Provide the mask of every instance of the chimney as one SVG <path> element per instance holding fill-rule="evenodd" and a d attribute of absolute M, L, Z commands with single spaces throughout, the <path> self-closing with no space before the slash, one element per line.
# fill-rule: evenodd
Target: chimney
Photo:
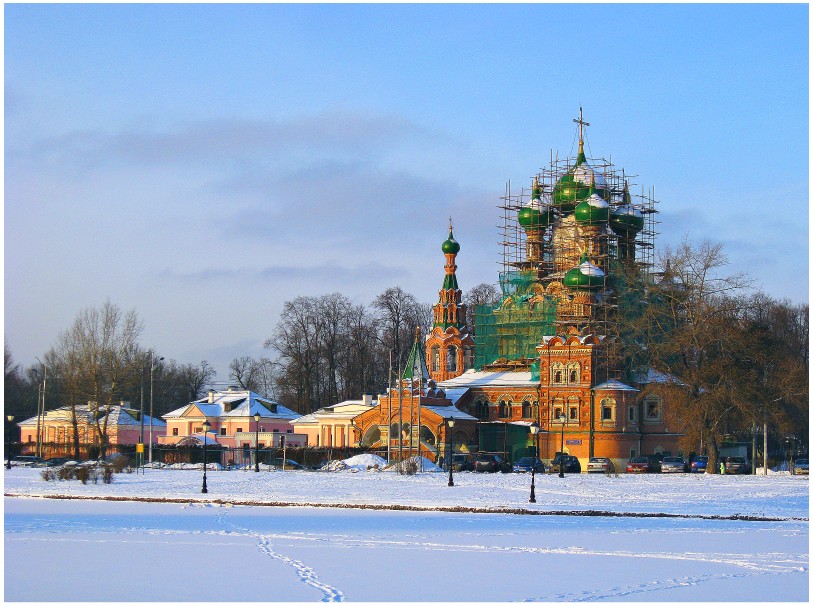
<path fill-rule="evenodd" d="M 372 406 L 373 398 L 372 394 L 363 394 L 362 397 L 362 403 L 366 406 Z"/>
<path fill-rule="evenodd" d="M 215 397 L 215 391 L 212 389 L 211 388 L 208 392 L 208 403 L 214 403 Z"/>

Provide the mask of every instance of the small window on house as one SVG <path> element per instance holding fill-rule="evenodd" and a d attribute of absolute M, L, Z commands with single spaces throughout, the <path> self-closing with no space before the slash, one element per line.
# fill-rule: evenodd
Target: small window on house
<path fill-rule="evenodd" d="M 173 428 L 172 433 L 173 436 L 175 436 L 179 435 L 179 429 L 177 428 Z"/>
<path fill-rule="evenodd" d="M 440 372 L 440 352 L 439 347 L 435 346 L 431 348 L 431 368 L 433 372 Z"/>
<path fill-rule="evenodd" d="M 286 429 L 286 433 L 293 433 L 293 430 L 292 429 L 288 429 L 287 431 Z"/>
<path fill-rule="evenodd" d="M 273 433 L 278 433 L 279 431 L 279 429 L 273 429 Z"/>
<path fill-rule="evenodd" d="M 399 432 L 399 428 L 398 423 L 393 423 L 390 428 L 390 436 L 393 437 L 397 437 Z"/>
<path fill-rule="evenodd" d="M 602 421 L 611 421 L 612 419 L 612 407 L 608 405 L 603 405 L 602 408 L 601 416 Z"/>
<path fill-rule="evenodd" d="M 558 421 L 563 415 L 563 408 L 558 406 L 553 408 L 553 420 Z"/>
<path fill-rule="evenodd" d="M 553 382 L 559 384 L 557 383 L 562 383 L 562 377 L 563 375 L 561 370 L 554 370 L 554 377 Z"/>
<path fill-rule="evenodd" d="M 220 431 L 220 435 L 227 435 L 226 433 L 226 429 L 225 427 L 221 427 Z"/>
<path fill-rule="evenodd" d="M 522 418 L 533 418 L 533 412 L 531 403 L 525 399 L 522 404 Z"/>
<path fill-rule="evenodd" d="M 630 458 L 635 458 L 637 455 L 637 450 L 634 448 L 633 447 L 630 451 Z"/>
<path fill-rule="evenodd" d="M 634 422 L 635 422 L 636 419 L 635 408 L 636 407 L 630 406 L 628 410 L 628 417 L 629 421 Z"/>
<path fill-rule="evenodd" d="M 661 415 L 660 402 L 659 400 L 654 398 L 646 401 L 645 403 L 646 419 L 651 421 L 655 421 L 659 420 Z"/>
<path fill-rule="evenodd" d="M 569 409 L 569 420 L 574 421 L 578 421 L 579 416 L 578 415 L 578 406 L 570 406 Z"/>
<path fill-rule="evenodd" d="M 241 427 L 238 427 L 236 430 L 238 433 L 243 431 Z"/>

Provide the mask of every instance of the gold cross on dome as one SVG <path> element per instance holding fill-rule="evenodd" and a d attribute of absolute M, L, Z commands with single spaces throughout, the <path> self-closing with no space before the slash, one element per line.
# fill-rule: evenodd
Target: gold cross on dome
<path fill-rule="evenodd" d="M 580 105 L 580 112 L 578 120 L 574 118 L 572 121 L 579 124 L 579 138 L 581 144 L 583 141 L 583 127 L 591 124 L 583 120 L 583 111 Z"/>

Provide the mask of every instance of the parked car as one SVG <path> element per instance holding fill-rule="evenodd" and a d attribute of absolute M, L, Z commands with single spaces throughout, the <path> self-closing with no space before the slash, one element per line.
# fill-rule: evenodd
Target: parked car
<path fill-rule="evenodd" d="M 684 473 L 686 470 L 684 459 L 682 457 L 674 456 L 663 457 L 661 464 L 661 473 Z"/>
<path fill-rule="evenodd" d="M 42 457 L 25 455 L 19 455 L 13 457 L 11 461 L 11 466 L 30 467 L 40 467 L 44 465 L 45 461 Z"/>
<path fill-rule="evenodd" d="M 532 467 L 535 472 L 541 473 L 545 473 L 545 466 L 539 458 L 533 457 L 522 457 L 516 461 L 516 462 L 513 466 L 513 471 L 519 473 L 526 473 L 532 471 Z"/>
<path fill-rule="evenodd" d="M 749 474 L 751 471 L 749 463 L 745 457 L 726 457 L 725 466 L 725 474 Z"/>
<path fill-rule="evenodd" d="M 664 457 L 664 454 L 654 454 L 646 456 L 648 460 L 650 467 L 650 471 L 658 474 L 661 470 L 661 463 Z"/>
<path fill-rule="evenodd" d="M 581 466 L 577 457 L 570 455 L 564 455 L 564 473 L 581 473 Z M 555 458 L 551 462 L 548 468 L 548 472 L 553 473 L 559 473 L 562 456 L 561 454 L 557 454 Z"/>
<path fill-rule="evenodd" d="M 690 472 L 697 473 L 703 473 L 707 471 L 708 460 L 708 456 L 701 455 L 694 458 L 691 463 L 690 468 Z"/>
<path fill-rule="evenodd" d="M 798 475 L 809 475 L 809 466 L 808 468 L 809 460 L 806 458 L 800 458 L 795 461 L 793 468 L 793 474 Z"/>
<path fill-rule="evenodd" d="M 604 457 L 591 457 L 588 462 L 587 473 L 614 473 L 615 471 L 614 465 L 611 459 Z"/>
<path fill-rule="evenodd" d="M 627 462 L 626 469 L 626 473 L 647 473 L 651 471 L 651 468 L 648 457 L 634 457 Z"/>
<path fill-rule="evenodd" d="M 466 471 L 474 471 L 474 463 L 473 459 L 471 455 L 463 454 L 454 454 L 452 458 L 452 467 L 453 471 L 459 472 Z"/>
<path fill-rule="evenodd" d="M 503 456 L 498 454 L 481 453 L 476 456 L 474 464 L 474 472 L 497 472 L 499 471 L 506 472 L 511 472 L 511 467 L 507 460 Z"/>

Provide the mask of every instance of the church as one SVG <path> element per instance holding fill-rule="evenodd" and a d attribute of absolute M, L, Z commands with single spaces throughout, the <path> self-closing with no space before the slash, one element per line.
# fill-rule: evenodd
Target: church
<path fill-rule="evenodd" d="M 434 461 L 448 451 L 503 453 L 510 461 L 537 453 L 544 461 L 561 452 L 578 457 L 584 470 L 590 457 L 610 457 L 620 470 L 634 456 L 677 453 L 677 432 L 671 432 L 656 382 L 662 377 L 644 364 L 645 341 L 635 330 L 636 312 L 646 289 L 659 287 L 654 269 L 655 201 L 651 191 L 632 194 L 631 177 L 604 159 L 588 159 L 585 153 L 584 120 L 580 111 L 578 123 L 578 152 L 575 159 L 551 158 L 550 164 L 533 177 L 531 188 L 506 192 L 501 201 L 503 224 L 499 232 L 503 249 L 499 301 L 466 309 L 456 275 L 460 247 L 450 222 L 448 238 L 440 246 L 445 259 L 442 287 L 433 310 L 433 328 L 424 338 L 417 334 L 407 367 L 395 388 L 378 397 L 379 405 L 354 419 L 360 444 L 385 449 L 394 460 L 418 452 Z M 535 438 L 531 431 L 532 425 L 541 428 Z"/>

